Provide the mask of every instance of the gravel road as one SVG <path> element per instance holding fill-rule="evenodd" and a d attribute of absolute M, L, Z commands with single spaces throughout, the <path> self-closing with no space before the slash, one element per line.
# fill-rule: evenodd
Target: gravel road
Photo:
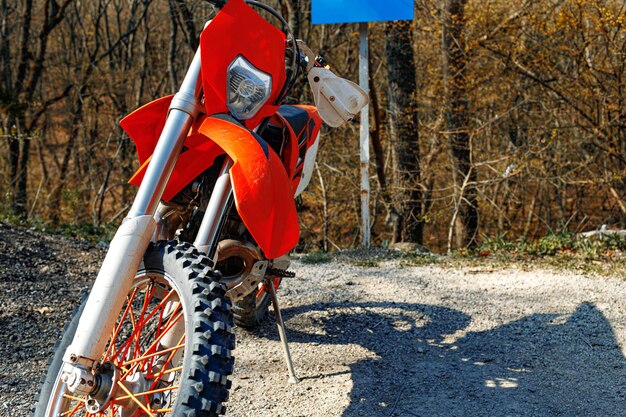
<path fill-rule="evenodd" d="M 300 384 L 288 385 L 274 320 L 270 318 L 255 333 L 237 329 L 236 369 L 227 416 L 359 416 L 626 416 L 626 362 L 623 348 L 626 344 L 626 283 L 616 279 L 541 270 L 493 270 L 482 266 L 457 269 L 404 266 L 398 261 L 386 261 L 373 268 L 357 267 L 345 261 L 314 265 L 293 263 L 297 278 L 287 279 L 279 292 Z M 0 225 L 0 340 L 4 365 L 0 370 L 0 416 L 27 416 L 40 376 L 65 319 L 97 270 L 103 251 L 89 244 Z"/>

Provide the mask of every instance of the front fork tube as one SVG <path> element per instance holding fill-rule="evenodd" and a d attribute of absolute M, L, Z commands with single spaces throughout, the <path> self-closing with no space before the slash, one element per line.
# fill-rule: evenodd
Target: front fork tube
<path fill-rule="evenodd" d="M 201 80 L 200 52 L 198 49 L 180 90 L 173 98 L 167 119 L 141 185 L 129 213 L 115 235 L 97 277 L 78 325 L 74 339 L 66 351 L 64 357 L 63 380 L 72 392 L 85 395 L 90 392 L 90 370 L 102 355 L 116 323 L 117 316 L 122 308 L 144 254 L 155 231 L 156 225 L 153 215 L 181 151 L 189 130 L 200 112 Z"/>
<path fill-rule="evenodd" d="M 194 246 L 201 252 L 212 258 L 215 264 L 217 260 L 215 251 L 217 247 L 218 240 L 220 232 L 232 203 L 233 198 L 233 189 L 229 171 L 233 164 L 233 160 L 227 156 L 224 161 L 210 198 L 201 224 L 194 242 Z"/>

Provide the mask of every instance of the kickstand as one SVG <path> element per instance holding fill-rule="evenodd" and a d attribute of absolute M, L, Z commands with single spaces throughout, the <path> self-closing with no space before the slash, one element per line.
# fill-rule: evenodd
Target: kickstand
<path fill-rule="evenodd" d="M 289 374 L 289 383 L 295 383 L 299 382 L 298 378 L 296 377 L 290 353 L 284 325 L 275 290 L 273 283 L 271 279 L 266 279 L 265 282 L 264 288 L 271 298 L 272 303 L 275 315 L 280 338 Z"/>

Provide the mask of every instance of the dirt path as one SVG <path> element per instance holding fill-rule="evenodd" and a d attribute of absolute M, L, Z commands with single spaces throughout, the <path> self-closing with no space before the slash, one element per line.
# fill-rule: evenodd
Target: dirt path
<path fill-rule="evenodd" d="M 626 416 L 626 362 L 623 348 L 626 344 L 626 284 L 615 279 L 536 270 L 482 271 L 478 269 L 450 270 L 437 267 L 404 267 L 396 262 L 386 262 L 374 268 L 363 268 L 344 263 L 305 265 L 295 262 L 296 278 L 288 280 L 280 292 L 294 359 L 301 383 L 289 386 L 272 318 L 255 333 L 237 330 L 236 372 L 227 416 L 375 416 Z M 0 316 L 1 353 L 5 361 L 0 371 L 0 416 L 25 416 L 63 318 L 88 282 L 103 252 L 86 244 L 14 230 L 0 224 L 0 302 L 3 307 Z"/>
<path fill-rule="evenodd" d="M 623 351 L 626 335 L 626 284 L 617 280 L 538 271 L 455 271 L 432 267 L 400 267 L 394 262 L 379 267 L 367 269 L 335 264 L 312 266 L 295 265 L 299 277 L 287 283 L 282 294 L 294 356 L 302 382 L 293 386 L 287 385 L 274 328 L 268 324 L 257 335 L 239 331 L 238 374 L 232 399 L 231 416 L 589 416 L 626 416 L 626 363 Z"/>

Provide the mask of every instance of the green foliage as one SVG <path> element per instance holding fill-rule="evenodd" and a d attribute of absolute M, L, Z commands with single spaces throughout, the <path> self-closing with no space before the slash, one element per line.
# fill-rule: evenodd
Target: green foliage
<path fill-rule="evenodd" d="M 301 262 L 307 264 L 314 264 L 327 263 L 331 261 L 332 257 L 328 253 L 320 251 L 316 251 L 303 255 L 300 259 Z"/>
<path fill-rule="evenodd" d="M 502 256 L 511 257 L 522 256 L 541 257 L 561 255 L 575 256 L 587 259 L 600 258 L 616 252 L 626 251 L 626 239 L 617 235 L 612 235 L 594 239 L 579 237 L 571 233 L 564 232 L 562 233 L 550 234 L 535 240 L 527 240 L 521 239 L 513 241 L 509 241 L 500 236 L 493 239 L 486 239 L 484 243 L 471 254 L 481 257 L 488 256 Z"/>
<path fill-rule="evenodd" d="M 442 258 L 440 256 L 429 253 L 407 252 L 403 252 L 400 257 L 402 264 L 410 266 L 424 266 L 428 265 L 439 264 Z"/>
<path fill-rule="evenodd" d="M 116 229 L 114 226 L 104 225 L 106 226 L 95 226 L 89 223 L 81 223 L 79 224 L 62 224 L 56 227 L 48 229 L 47 231 L 69 237 L 89 240 L 96 243 L 101 241 L 108 242 L 112 239 Z"/>
<path fill-rule="evenodd" d="M 0 221 L 10 225 L 27 227 L 32 226 L 31 222 L 23 216 L 14 214 L 10 209 L 8 205 L 3 207 L 3 209 L 0 213 Z"/>
<path fill-rule="evenodd" d="M 80 211 L 83 207 L 82 193 L 79 189 L 75 188 L 67 188 L 62 191 L 62 199 L 65 207 L 70 215 L 73 219 L 77 219 L 80 215 Z"/>
<path fill-rule="evenodd" d="M 560 233 L 558 234 L 550 234 L 528 244 L 525 249 L 525 252 L 530 255 L 545 256 L 553 256 L 562 251 L 571 249 L 575 244 L 575 236 L 567 233 Z"/>
<path fill-rule="evenodd" d="M 9 212 L 0 214 L 0 221 L 13 226 L 24 227 L 40 232 L 55 234 L 73 238 L 82 239 L 97 243 L 102 241 L 108 243 L 113 237 L 117 227 L 113 225 L 107 225 L 95 226 L 90 223 L 79 223 L 75 224 L 65 223 L 55 226 L 38 218 L 28 218 L 21 216 L 14 215 Z"/>
<path fill-rule="evenodd" d="M 370 268 L 378 267 L 380 263 L 376 260 L 372 259 L 361 259 L 359 260 L 355 260 L 351 262 L 350 263 L 355 266 L 359 267 Z"/>

